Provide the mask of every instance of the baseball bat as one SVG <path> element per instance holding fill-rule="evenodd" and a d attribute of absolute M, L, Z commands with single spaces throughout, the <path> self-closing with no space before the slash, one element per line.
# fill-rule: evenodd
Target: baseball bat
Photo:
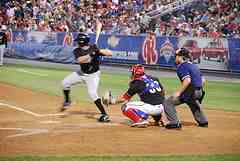
<path fill-rule="evenodd" d="M 97 44 L 99 37 L 101 32 L 102 26 L 101 22 L 97 19 L 96 22 L 96 33 L 95 44 Z"/>

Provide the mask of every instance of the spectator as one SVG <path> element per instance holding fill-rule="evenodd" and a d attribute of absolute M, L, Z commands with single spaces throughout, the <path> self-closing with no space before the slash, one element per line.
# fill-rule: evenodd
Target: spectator
<path fill-rule="evenodd" d="M 160 35 L 183 36 L 213 36 L 214 32 L 212 30 L 217 31 L 220 36 L 228 36 L 239 37 L 240 24 L 240 5 L 239 0 L 226 1 L 222 0 L 215 0 L 201 1 L 201 3 L 197 0 L 188 5 L 183 6 L 186 1 L 168 0 L 95 0 L 97 1 L 89 0 L 80 1 L 82 0 L 54 0 L 56 1 L 44 0 L 39 1 L 35 0 L 29 0 L 25 1 L 21 0 L 16 1 L 10 0 L 2 0 L 0 4 L 1 5 L 0 20 L 0 25 L 5 24 L 14 31 L 19 30 L 37 30 L 42 31 L 49 30 L 53 32 L 62 32 L 66 30 L 70 32 L 75 32 L 84 28 L 88 33 L 95 32 L 95 21 L 97 16 L 103 22 L 103 32 L 107 33 L 130 34 L 144 34 L 149 28 L 153 31 L 156 31 Z M 167 11 L 162 17 L 156 16 L 156 17 L 150 14 L 161 14 L 161 11 Z"/>

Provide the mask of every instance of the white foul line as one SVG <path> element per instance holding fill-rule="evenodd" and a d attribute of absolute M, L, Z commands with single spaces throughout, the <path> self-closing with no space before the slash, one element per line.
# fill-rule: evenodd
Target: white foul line
<path fill-rule="evenodd" d="M 24 69 L 16 69 L 16 71 L 25 73 L 29 74 L 43 77 L 47 77 L 48 75 L 47 74 L 43 74 L 29 71 Z"/>
<path fill-rule="evenodd" d="M 21 111 L 34 116 L 39 117 L 40 117 L 40 114 L 35 113 L 28 110 L 22 109 L 24 108 L 17 107 L 13 105 L 2 103 L 0 103 L 0 107 L 2 105 L 3 106 L 10 107 L 8 108 L 14 109 L 18 111 Z"/>
<path fill-rule="evenodd" d="M 22 131 L 25 133 L 10 135 L 6 137 L 11 138 L 22 136 L 27 136 L 34 135 L 42 133 L 46 133 L 50 132 L 46 129 L 30 129 L 16 128 L 0 128 L 0 130 L 15 130 Z"/>
<path fill-rule="evenodd" d="M 14 109 L 18 111 L 24 112 L 33 116 L 37 117 L 41 117 L 54 116 L 60 116 L 67 115 L 62 113 L 48 114 L 41 114 L 35 113 L 31 111 L 27 110 L 23 108 L 12 105 L 5 103 L 1 103 L 0 101 L 0 106 L 4 106 L 9 108 Z"/>

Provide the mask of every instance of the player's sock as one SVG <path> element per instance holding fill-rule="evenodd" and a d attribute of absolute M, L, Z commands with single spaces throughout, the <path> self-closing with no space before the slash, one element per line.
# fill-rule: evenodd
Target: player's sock
<path fill-rule="evenodd" d="M 100 98 L 99 98 L 95 101 L 94 102 L 101 113 L 101 114 L 105 114 L 106 115 L 107 114 L 103 106 Z"/>
<path fill-rule="evenodd" d="M 66 102 L 70 102 L 70 96 L 69 98 L 70 90 L 63 90 L 65 101 Z"/>

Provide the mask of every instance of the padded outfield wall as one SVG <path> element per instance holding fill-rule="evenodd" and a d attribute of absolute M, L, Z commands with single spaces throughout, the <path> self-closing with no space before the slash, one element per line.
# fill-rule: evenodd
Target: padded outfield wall
<path fill-rule="evenodd" d="M 112 63 L 129 64 L 140 63 L 152 66 L 167 67 L 175 67 L 174 60 L 174 54 L 176 49 L 180 47 L 187 47 L 192 53 L 194 63 L 198 64 L 201 69 L 234 72 L 240 72 L 240 39 L 223 39 L 203 38 L 181 37 L 161 37 L 151 34 L 146 34 L 138 36 L 110 35 L 102 34 L 99 39 L 98 44 L 99 48 L 107 48 L 113 51 L 113 57 L 106 57 L 102 58 L 104 63 Z M 6 57 L 22 58 L 34 60 L 39 60 L 63 63 L 75 63 L 74 57 L 72 52 L 76 45 L 73 41 L 77 34 L 78 33 L 64 33 L 42 32 L 14 32 L 8 33 L 9 39 L 8 49 L 4 52 Z M 94 42 L 95 36 L 94 34 L 90 34 L 91 42 Z"/>

